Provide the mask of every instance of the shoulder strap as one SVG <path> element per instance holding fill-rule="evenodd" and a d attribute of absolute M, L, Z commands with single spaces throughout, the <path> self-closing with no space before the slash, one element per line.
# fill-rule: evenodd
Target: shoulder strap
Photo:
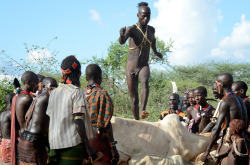
<path fill-rule="evenodd" d="M 138 30 L 139 28 L 139 30 L 147 41 L 148 41 L 151 46 L 151 43 L 148 39 L 145 33 L 144 34 L 140 27 L 136 24 L 135 24 L 137 28 Z M 148 24 L 147 27 L 148 29 Z M 147 33 L 147 30 L 146 31 Z"/>

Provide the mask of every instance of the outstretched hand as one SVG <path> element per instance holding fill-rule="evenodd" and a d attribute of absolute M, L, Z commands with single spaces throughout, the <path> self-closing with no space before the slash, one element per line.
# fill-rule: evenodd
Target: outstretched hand
<path fill-rule="evenodd" d="M 126 28 L 126 26 L 120 29 L 120 34 L 121 36 L 125 36 Z"/>
<path fill-rule="evenodd" d="M 159 52 L 157 52 L 156 56 L 161 59 L 162 59 L 163 55 Z"/>

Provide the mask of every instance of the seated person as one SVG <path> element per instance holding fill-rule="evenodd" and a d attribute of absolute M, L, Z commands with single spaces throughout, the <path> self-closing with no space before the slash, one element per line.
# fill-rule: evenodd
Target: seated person
<path fill-rule="evenodd" d="M 188 100 L 188 92 L 187 92 L 183 95 L 182 99 L 183 105 L 182 109 L 181 107 L 182 112 L 186 112 L 188 107 L 190 106 L 190 104 Z"/>
<path fill-rule="evenodd" d="M 231 121 L 229 125 L 231 138 L 230 147 L 229 147 L 222 152 L 221 152 L 216 156 L 220 161 L 222 157 L 223 158 L 221 162 L 221 164 L 232 165 L 247 165 L 248 163 L 248 151 L 246 139 L 243 136 L 245 132 L 247 127 L 244 121 L 239 119 L 235 119 Z"/>
<path fill-rule="evenodd" d="M 166 111 L 163 111 L 160 116 L 158 120 L 159 121 L 163 120 L 163 118 L 169 114 L 177 114 L 179 116 L 180 120 L 180 121 L 184 121 L 184 119 L 183 119 L 185 115 L 185 113 L 183 113 L 179 108 L 178 110 L 178 105 L 180 101 L 179 100 L 179 95 L 176 93 L 172 93 L 171 95 L 170 93 L 169 100 L 170 109 Z"/>
<path fill-rule="evenodd" d="M 213 106 L 207 103 L 206 99 L 207 95 L 207 91 L 205 87 L 202 86 L 195 88 L 194 93 L 195 98 L 197 105 L 196 103 L 196 108 L 192 110 L 191 114 L 192 118 L 189 122 L 189 127 L 192 133 L 201 133 L 204 128 L 210 123 L 210 119 L 213 115 L 214 111 L 215 110 Z"/>

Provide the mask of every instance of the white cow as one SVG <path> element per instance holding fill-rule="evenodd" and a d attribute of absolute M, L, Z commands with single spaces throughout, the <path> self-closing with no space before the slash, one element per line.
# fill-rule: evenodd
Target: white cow
<path fill-rule="evenodd" d="M 124 118 L 112 117 L 111 123 L 112 123 L 114 138 L 118 143 L 117 146 L 117 150 L 119 151 L 120 157 L 122 161 L 126 161 L 130 158 L 138 154 L 153 155 L 161 157 L 173 156 L 174 155 L 179 155 L 183 156 L 186 160 L 190 161 L 195 159 L 197 155 L 205 151 L 208 145 L 209 137 L 200 136 L 188 132 L 186 128 L 181 124 L 178 115 L 172 114 L 165 117 L 162 121 L 156 122 L 150 122 L 133 120 Z"/>

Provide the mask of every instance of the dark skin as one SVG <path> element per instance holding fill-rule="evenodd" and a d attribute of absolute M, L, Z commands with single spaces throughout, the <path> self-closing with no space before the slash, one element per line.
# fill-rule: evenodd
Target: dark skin
<path fill-rule="evenodd" d="M 241 88 L 240 87 L 238 83 L 237 82 L 232 84 L 232 89 L 235 95 L 236 95 L 242 98 L 243 99 L 247 98 L 246 93 L 247 91 Z M 248 100 L 247 99 L 244 103 L 247 109 L 248 119 L 248 124 L 250 124 L 249 120 L 250 118 L 250 101 Z"/>
<path fill-rule="evenodd" d="M 188 94 L 188 100 L 190 104 L 190 105 L 187 109 L 187 117 L 190 121 L 191 120 L 195 118 L 197 113 L 198 113 L 198 111 L 195 107 L 196 103 L 194 96 L 194 91 L 190 91 Z"/>
<path fill-rule="evenodd" d="M 195 89 L 194 92 L 195 99 L 197 104 L 203 108 L 205 107 L 207 103 L 206 100 L 206 95 L 204 93 L 203 94 L 201 90 L 197 89 Z M 210 123 L 210 119 L 214 113 L 214 107 L 212 111 L 212 112 L 201 118 L 201 120 L 199 124 L 199 133 L 202 132 L 205 127 Z M 198 112 L 197 110 L 197 112 L 196 115 Z"/>
<path fill-rule="evenodd" d="M 27 127 L 27 131 L 34 133 L 39 133 L 43 135 L 46 135 L 48 130 L 49 122 L 49 116 L 46 115 L 47 106 L 48 106 L 49 95 L 51 91 L 52 90 L 57 87 L 57 83 L 56 80 L 47 78 L 45 78 L 42 84 L 42 94 L 37 99 L 37 100 L 34 111 L 33 112 L 32 117 Z"/>
<path fill-rule="evenodd" d="M 183 104 L 185 108 L 188 108 L 190 105 L 188 99 L 188 94 L 186 92 L 183 96 Z"/>
<path fill-rule="evenodd" d="M 206 161 L 212 148 L 219 136 L 220 130 L 221 132 L 221 127 L 226 117 L 227 113 L 229 113 L 230 117 L 230 121 L 234 119 L 241 119 L 240 111 L 242 112 L 244 111 L 243 102 L 233 95 L 229 94 L 226 98 L 224 98 L 220 105 L 219 109 L 219 113 L 220 112 L 216 123 L 212 130 L 211 135 L 210 141 L 206 151 L 201 157 L 200 160 L 204 162 Z M 232 91 L 231 87 L 233 80 L 229 74 L 220 74 L 216 79 L 217 83 L 218 82 L 217 86 L 218 92 L 219 94 L 223 94 L 224 97 L 228 92 L 232 92 Z"/>
<path fill-rule="evenodd" d="M 247 165 L 248 161 L 248 158 L 247 157 L 240 159 L 239 157 L 235 157 L 235 155 L 233 153 L 233 146 L 232 146 L 227 158 L 227 165 Z M 246 142 L 243 140 L 239 140 L 239 142 L 238 139 L 244 139 L 234 130 L 230 129 L 230 133 L 235 136 L 235 141 L 238 141 L 237 143 L 236 144 L 237 148 L 240 153 L 246 153 L 248 152 L 246 148 Z"/>
<path fill-rule="evenodd" d="M 142 44 L 142 49 L 140 45 L 140 47 L 136 48 L 138 46 L 142 43 L 143 37 L 142 33 L 139 31 L 135 25 L 133 25 L 127 28 L 125 27 L 121 28 L 120 33 L 119 43 L 124 44 L 129 37 L 129 47 L 137 49 L 129 49 L 129 56 L 127 61 L 126 76 L 127 83 L 131 99 L 132 104 L 131 105 L 131 109 L 135 119 L 139 121 L 139 110 L 138 81 L 138 77 L 141 81 L 141 87 L 142 85 L 141 94 L 141 117 L 145 119 L 148 115 L 148 112 L 146 112 L 146 107 L 148 99 L 149 93 L 149 87 L 150 69 L 148 63 L 149 60 L 150 46 L 157 57 L 162 58 L 162 54 L 156 51 L 156 47 L 155 30 L 152 26 L 148 26 L 148 21 L 149 23 L 151 13 L 149 7 L 145 6 L 141 6 L 137 15 L 138 19 L 137 24 L 145 35 L 147 29 L 147 36 L 148 40 L 153 43 L 151 45 L 147 42 Z"/>
<path fill-rule="evenodd" d="M 177 95 L 171 94 L 169 97 L 169 104 L 171 109 L 173 113 L 176 113 L 176 110 L 178 110 L 178 105 L 180 101 L 179 102 L 179 97 Z"/>
<path fill-rule="evenodd" d="M 113 142 L 114 142 L 113 132 L 111 123 L 109 121 L 109 123 L 106 128 L 103 128 L 109 131 L 102 130 L 101 128 L 98 128 L 98 131 L 102 133 L 100 134 L 104 134 L 105 137 L 106 135 L 110 143 Z M 87 80 L 89 85 L 96 83 L 96 84 L 101 85 L 102 81 L 102 73 L 97 74 L 99 75 L 93 77 L 89 75 L 86 74 L 86 80 Z M 114 147 L 111 147 L 111 152 L 113 159 L 111 160 L 113 164 L 117 164 L 119 160 L 119 154 L 117 150 L 116 146 L 112 146 Z M 105 134 L 103 133 L 106 132 Z"/>
<path fill-rule="evenodd" d="M 16 116 L 19 126 L 21 132 L 23 132 L 26 126 L 25 119 L 25 115 L 29 108 L 33 100 L 33 96 L 24 94 L 25 93 L 21 93 L 18 97 L 16 101 Z M 32 73 L 31 73 L 28 75 L 32 77 L 32 79 L 31 80 L 23 81 L 23 88 L 21 88 L 29 93 L 32 92 L 35 93 L 38 88 L 38 76 L 36 74 Z"/>
<path fill-rule="evenodd" d="M 14 93 L 10 93 L 6 95 L 5 100 L 7 104 L 7 106 L 6 110 L 1 113 L 0 118 L 0 126 L 1 138 L 8 139 L 12 138 L 11 137 L 11 112 L 10 108 L 11 110 L 12 98 L 14 97 Z"/>

